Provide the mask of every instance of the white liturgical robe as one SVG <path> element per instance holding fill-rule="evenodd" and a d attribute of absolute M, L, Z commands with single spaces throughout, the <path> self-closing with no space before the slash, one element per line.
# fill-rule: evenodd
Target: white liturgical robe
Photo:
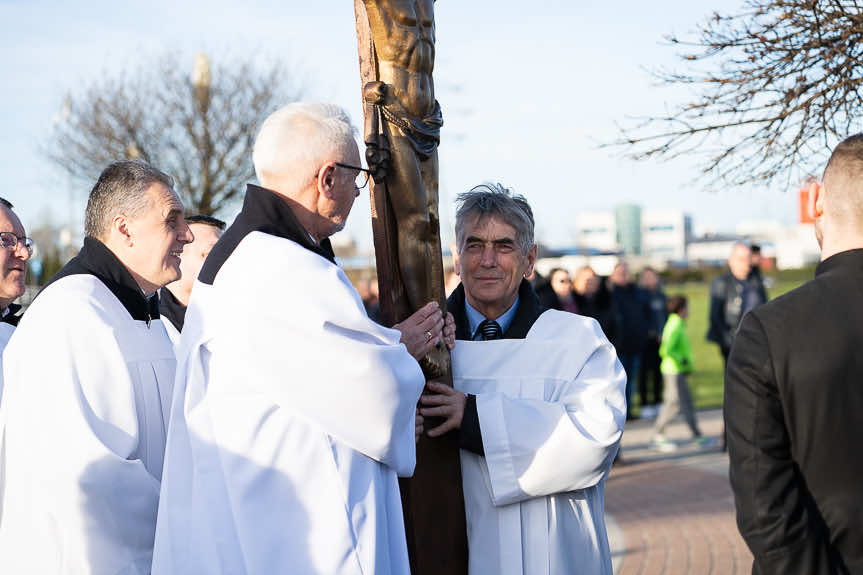
<path fill-rule="evenodd" d="M 2 354 L 12 335 L 14 333 L 15 327 L 6 323 L 0 322 L 0 404 L 2 404 L 3 376 L 2 378 Z"/>
<path fill-rule="evenodd" d="M 52 575 L 107 574 L 147 575 L 150 569 L 161 473 L 175 365 L 173 349 L 160 320 L 137 321 L 108 287 L 93 275 L 78 273 L 55 281 L 40 294 L 28 310 L 4 352 L 4 387 L 0 416 L 6 441 L 0 457 L 2 504 L 0 519 L 0 573 Z M 138 289 L 139 304 L 146 309 L 146 301 Z"/>
<path fill-rule="evenodd" d="M 408 575 L 409 569 L 397 475 L 411 475 L 415 464 L 414 423 L 416 404 L 425 382 L 419 366 L 399 341 L 400 332 L 379 326 L 367 317 L 360 298 L 339 266 L 289 239 L 252 231 L 240 241 L 209 284 L 197 281 L 186 316 L 178 351 L 178 368 L 153 562 L 153 575 L 301 573 L 335 575 Z M 247 205 L 263 192 L 247 193 Z M 222 240 L 229 243 L 233 233 L 230 228 Z M 243 314 L 232 311 L 242 301 Z"/>
<path fill-rule="evenodd" d="M 453 354 L 454 384 L 462 392 L 475 395 L 485 457 L 462 449 L 461 459 L 469 545 L 470 575 L 611 575 L 612 567 L 604 520 L 604 483 L 622 436 L 625 417 L 625 375 L 613 348 L 594 319 L 551 310 L 541 314 L 524 339 L 504 339 L 493 341 L 458 341 Z"/>
<path fill-rule="evenodd" d="M 174 325 L 169 321 L 163 318 L 163 324 L 165 328 L 167 334 L 173 346 L 179 345 L 180 333 Z"/>

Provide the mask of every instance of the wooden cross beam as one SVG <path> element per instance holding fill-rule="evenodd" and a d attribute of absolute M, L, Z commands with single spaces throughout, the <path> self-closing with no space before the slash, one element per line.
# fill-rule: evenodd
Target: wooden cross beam
<path fill-rule="evenodd" d="M 409 90 L 400 90 L 398 63 L 410 60 L 397 52 L 402 48 L 417 51 L 434 47 L 417 44 L 433 42 L 433 0 L 355 0 L 355 8 L 365 120 L 364 134 L 370 169 L 379 158 L 369 157 L 369 152 L 391 157 L 386 175 L 380 171 L 370 184 L 373 229 L 382 318 L 388 326 L 400 321 L 431 300 L 439 301 L 445 310 L 445 299 L 437 204 L 437 154 L 435 141 L 433 153 L 426 153 L 427 139 L 411 147 L 409 133 L 411 127 L 397 117 L 383 117 L 395 110 L 415 110 L 417 102 L 410 100 Z M 467 541 L 458 442 L 454 432 L 434 440 L 423 436 L 417 447 L 417 465 L 413 478 L 400 481 L 408 547 L 413 575 L 467 575 Z M 452 385 L 449 352 L 444 348 L 434 351 L 422 364 L 426 375 Z M 414 216 L 406 199 L 419 198 L 427 203 L 426 228 L 407 243 L 404 234 L 414 232 L 417 226 L 407 227 L 404 222 Z M 407 62 L 405 73 L 414 77 L 421 74 L 425 64 L 431 86 L 431 62 L 418 63 L 419 73 Z M 429 109 L 440 114 L 431 88 L 421 95 L 435 104 Z M 405 270 L 420 270 L 409 277 L 404 276 Z"/>

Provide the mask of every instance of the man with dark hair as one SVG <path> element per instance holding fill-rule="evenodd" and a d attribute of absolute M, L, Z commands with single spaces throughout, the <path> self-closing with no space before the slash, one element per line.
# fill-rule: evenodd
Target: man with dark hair
<path fill-rule="evenodd" d="M 548 282 L 542 287 L 536 289 L 536 291 L 541 303 L 544 307 L 572 313 L 580 313 L 575 298 L 572 281 L 569 272 L 562 268 L 553 268 L 549 273 L 548 278 Z"/>
<path fill-rule="evenodd" d="M 459 196 L 456 217 L 457 269 L 461 282 L 446 303 L 455 318 L 457 344 L 452 356 L 455 388 L 429 381 L 430 394 L 422 396 L 422 416 L 446 418 L 427 432 L 431 438 L 458 429 L 468 530 L 470 573 L 549 573 L 553 575 L 581 572 L 610 575 L 612 568 L 604 518 L 604 482 L 618 447 L 625 419 L 624 374 L 613 349 L 595 320 L 575 314 L 543 309 L 526 277 L 531 274 L 536 256 L 533 214 L 526 200 L 498 184 L 483 184 Z"/>
<path fill-rule="evenodd" d="M 822 258 L 812 281 L 751 311 L 744 317 L 733 343 L 727 370 L 725 392 L 725 415 L 730 461 L 730 478 L 736 501 L 738 527 L 754 556 L 753 574 L 863 574 L 863 458 L 859 438 L 863 412 L 863 363 L 860 351 L 863 346 L 863 303 L 860 290 L 863 283 L 863 133 L 842 141 L 833 152 L 821 182 L 808 185 L 811 212 Z"/>
<path fill-rule="evenodd" d="M 614 267 L 609 279 L 616 322 L 614 345 L 621 363 L 626 373 L 627 381 L 626 385 L 627 419 L 632 418 L 631 403 L 632 391 L 638 376 L 642 355 L 648 339 L 651 311 L 647 294 L 633 281 L 627 264 L 621 260 Z"/>
<path fill-rule="evenodd" d="M 658 273 L 652 267 L 645 267 L 639 274 L 639 284 L 645 294 L 649 308 L 648 335 L 642 355 L 639 368 L 639 393 L 641 401 L 641 417 L 647 417 L 651 410 L 655 413 L 662 403 L 663 377 L 661 369 L 661 359 L 659 353 L 662 335 L 668 316 L 668 302 L 659 279 Z M 653 403 L 649 401 L 648 386 L 648 378 L 653 378 Z"/>
<path fill-rule="evenodd" d="M 186 217 L 186 222 L 194 236 L 194 241 L 184 246 L 180 262 L 181 275 L 180 279 L 167 285 L 160 290 L 160 310 L 166 330 L 172 342 L 176 347 L 183 327 L 186 312 L 194 284 L 207 256 L 222 234 L 226 226 L 225 222 L 214 217 L 206 215 L 193 215 Z"/>
<path fill-rule="evenodd" d="M 750 266 L 749 281 L 755 285 L 756 289 L 763 301 L 767 301 L 767 294 L 761 268 L 762 260 L 761 246 L 757 244 L 752 244 L 750 247 Z"/>
<path fill-rule="evenodd" d="M 6 439 L 0 465 L 4 472 L 0 524 L 0 573 L 146 573 L 150 571 L 159 492 L 175 366 L 173 349 L 159 317 L 156 290 L 180 277 L 180 253 L 193 238 L 183 218 L 183 208 L 169 176 L 142 162 L 122 161 L 107 166 L 90 193 L 85 216 L 86 235 L 83 248 L 51 281 L 34 301 L 5 351 L 2 420 Z"/>

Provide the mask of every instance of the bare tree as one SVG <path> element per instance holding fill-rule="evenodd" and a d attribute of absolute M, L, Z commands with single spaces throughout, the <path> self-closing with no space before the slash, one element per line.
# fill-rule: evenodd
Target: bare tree
<path fill-rule="evenodd" d="M 623 147 L 632 159 L 660 158 L 671 159 L 697 152 L 701 157 L 701 180 L 734 184 L 768 183 L 778 177 L 797 178 L 823 164 L 827 152 L 841 139 L 861 129 L 863 69 L 863 7 L 858 0 L 745 0 L 741 11 L 731 14 L 713 13 L 695 39 L 665 38 L 679 49 L 686 71 L 653 70 L 650 74 L 662 84 L 685 87 L 693 94 L 692 100 L 658 115 L 632 119 L 622 130 L 621 139 L 609 145 Z"/>
<path fill-rule="evenodd" d="M 175 186 L 189 212 L 212 214 L 241 194 L 245 183 L 253 174 L 251 152 L 259 123 L 276 108 L 299 97 L 299 89 L 290 92 L 287 74 L 280 64 L 262 65 L 248 61 L 226 62 L 211 69 L 207 56 L 198 55 L 194 69 L 181 65 L 178 56 L 167 55 L 131 74 L 101 78 L 80 94 L 67 97 L 63 117 L 55 126 L 52 140 L 46 150 L 48 157 L 73 177 L 92 182 L 107 164 L 120 158 L 140 158 L 175 177 Z"/>

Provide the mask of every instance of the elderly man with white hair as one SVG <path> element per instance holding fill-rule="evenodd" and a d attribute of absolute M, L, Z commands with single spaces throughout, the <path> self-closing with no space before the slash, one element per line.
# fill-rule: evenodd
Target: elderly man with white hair
<path fill-rule="evenodd" d="M 349 120 L 339 107 L 321 104 L 295 103 L 278 110 L 265 121 L 256 139 L 253 159 L 260 186 L 249 184 L 241 213 L 214 247 L 201 270 L 191 298 L 178 351 L 178 366 L 152 573 L 157 574 L 244 574 L 248 573 L 407 574 L 409 569 L 397 476 L 411 475 L 415 464 L 415 437 L 422 424 L 415 407 L 425 382 L 417 360 L 443 337 L 452 345 L 455 331 L 436 304 L 429 304 L 402 324 L 402 333 L 369 320 L 360 297 L 334 259 L 328 237 L 343 228 L 355 198 L 367 181 Z M 243 314 L 231 312 L 238 296 L 245 300 Z"/>

